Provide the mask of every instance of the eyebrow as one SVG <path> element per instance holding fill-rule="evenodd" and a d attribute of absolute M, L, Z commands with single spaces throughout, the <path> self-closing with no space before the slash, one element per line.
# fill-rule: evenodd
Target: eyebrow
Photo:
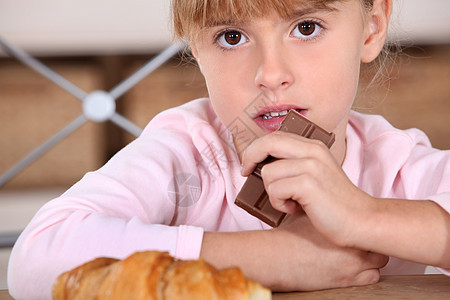
<path fill-rule="evenodd" d="M 330 12 L 335 12 L 339 9 L 332 7 L 328 5 L 315 5 L 317 6 L 312 6 L 295 10 L 285 18 L 288 19 L 292 19 L 299 18 L 312 13 L 323 12 L 327 12 L 332 13 Z"/>
<path fill-rule="evenodd" d="M 306 15 L 319 12 L 336 12 L 338 9 L 330 5 L 310 4 L 293 10 L 293 12 L 286 16 L 282 17 L 283 20 L 291 20 L 295 19 L 300 18 Z M 227 20 L 212 20 L 211 22 L 207 23 L 206 27 L 229 26 L 237 26 L 249 22 L 245 19 L 243 20 L 229 19 Z"/>

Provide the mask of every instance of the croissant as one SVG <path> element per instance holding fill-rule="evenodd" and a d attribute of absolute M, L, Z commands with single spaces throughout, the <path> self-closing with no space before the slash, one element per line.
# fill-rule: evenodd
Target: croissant
<path fill-rule="evenodd" d="M 202 259 L 194 260 L 176 260 L 165 252 L 149 251 L 135 253 L 123 260 L 108 258 L 97 258 L 78 267 L 62 274 L 56 279 L 53 286 L 52 295 L 54 300 L 86 300 L 90 299 L 105 300 L 126 299 L 133 300 L 150 299 L 154 300 L 203 299 L 240 300 L 238 299 L 260 300 L 271 299 L 271 291 L 260 284 L 246 278 L 239 268 L 228 268 L 221 270 L 216 269 Z"/>

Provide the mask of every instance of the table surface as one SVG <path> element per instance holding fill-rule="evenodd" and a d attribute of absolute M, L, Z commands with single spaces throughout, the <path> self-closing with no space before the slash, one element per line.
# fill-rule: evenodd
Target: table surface
<path fill-rule="evenodd" d="M 359 287 L 353 287 L 320 291 L 310 292 L 278 293 L 273 293 L 273 300 L 319 299 L 382 299 L 425 299 L 429 300 L 436 299 L 450 299 L 450 277 L 443 275 L 408 275 L 406 276 L 382 276 L 381 281 L 375 284 Z M 13 299 L 9 294 L 7 290 L 0 290 L 0 300 L 9 300 Z"/>

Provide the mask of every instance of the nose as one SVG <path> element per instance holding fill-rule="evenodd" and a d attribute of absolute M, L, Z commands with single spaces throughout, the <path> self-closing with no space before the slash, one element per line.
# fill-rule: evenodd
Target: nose
<path fill-rule="evenodd" d="M 291 65 L 290 66 L 287 51 L 283 51 L 282 47 L 273 45 L 261 49 L 259 63 L 255 78 L 255 84 L 264 91 L 274 91 L 282 89 L 285 89 L 294 83 L 294 76 Z"/>

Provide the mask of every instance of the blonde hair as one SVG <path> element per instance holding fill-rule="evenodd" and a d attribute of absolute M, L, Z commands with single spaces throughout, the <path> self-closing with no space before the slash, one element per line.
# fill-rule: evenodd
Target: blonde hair
<path fill-rule="evenodd" d="M 301 0 L 172 0 L 172 21 L 174 36 L 179 39 L 185 39 L 191 43 L 201 31 L 202 29 L 210 27 L 216 24 L 225 23 L 230 21 L 263 16 L 270 12 L 274 12 L 283 17 L 287 17 L 291 16 L 293 8 L 303 1 Z M 308 5 L 321 8 L 331 8 L 330 5 L 338 1 L 349 1 L 347 0 L 302 0 Z M 373 4 L 373 0 L 360 0 L 363 6 L 366 10 L 370 10 Z"/>

